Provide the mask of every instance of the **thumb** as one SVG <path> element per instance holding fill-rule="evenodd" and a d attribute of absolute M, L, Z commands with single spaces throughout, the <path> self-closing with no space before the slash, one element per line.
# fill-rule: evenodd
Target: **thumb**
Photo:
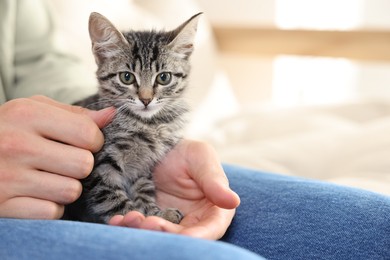
<path fill-rule="evenodd" d="M 57 107 L 74 113 L 80 114 L 84 114 L 88 116 L 97 124 L 99 128 L 103 128 L 104 127 L 109 123 L 110 123 L 116 112 L 115 108 L 111 107 L 106 108 L 98 111 L 90 110 L 86 108 L 79 106 L 71 105 L 62 103 L 41 95 L 39 95 L 31 97 L 31 99 L 37 101 Z"/>
<path fill-rule="evenodd" d="M 238 195 L 232 190 L 230 188 L 224 173 L 222 169 L 220 170 L 223 172 L 219 173 L 209 174 L 208 180 L 203 183 L 203 189 L 206 197 L 216 205 L 222 208 L 229 209 L 233 209 L 237 207 L 240 203 L 240 199 Z"/>
<path fill-rule="evenodd" d="M 215 152 L 211 146 L 201 142 L 191 142 L 188 146 L 187 152 L 188 154 L 188 158 L 192 158 L 189 162 L 189 173 L 199 185 L 207 198 L 217 206 L 226 209 L 235 209 L 240 203 L 240 198 L 235 192 L 230 189 L 228 180 Z"/>
<path fill-rule="evenodd" d="M 88 116 L 96 123 L 99 128 L 103 128 L 109 124 L 113 118 L 116 112 L 115 108 L 111 107 L 110 107 L 97 111 L 95 111 L 86 109 L 84 110 L 85 112 L 84 113 Z"/>

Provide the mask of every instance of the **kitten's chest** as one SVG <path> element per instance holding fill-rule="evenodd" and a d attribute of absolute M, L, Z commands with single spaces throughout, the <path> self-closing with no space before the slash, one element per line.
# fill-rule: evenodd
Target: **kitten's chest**
<path fill-rule="evenodd" d="M 114 119 L 112 123 L 102 131 L 108 139 L 114 139 L 119 136 L 126 138 L 129 140 L 138 138 L 142 141 L 146 142 L 155 143 L 176 137 L 176 136 L 181 135 L 180 126 L 169 124 L 160 124 L 150 125 L 142 123 L 136 120 L 129 120 L 125 123 L 121 120 Z"/>
<path fill-rule="evenodd" d="M 132 183 L 136 179 L 147 174 L 149 174 L 156 164 L 177 144 L 181 137 L 174 128 L 169 127 L 169 125 L 160 125 L 152 127 L 143 125 L 136 122 L 132 122 L 128 124 L 118 123 L 114 120 L 110 125 L 103 130 L 105 137 L 105 143 L 102 150 L 96 155 L 98 160 L 108 156 L 115 159 L 121 169 L 119 175 L 123 178 L 125 183 Z"/>
<path fill-rule="evenodd" d="M 143 123 L 136 120 L 127 120 L 124 122 L 118 119 L 114 119 L 112 123 L 107 127 L 103 131 L 106 139 L 105 143 L 106 148 L 111 152 L 115 152 L 122 157 L 124 161 L 133 160 L 135 158 L 142 159 L 148 159 L 152 161 L 158 161 L 167 152 L 180 140 L 182 127 L 177 124 L 156 124 L 152 125 Z"/>

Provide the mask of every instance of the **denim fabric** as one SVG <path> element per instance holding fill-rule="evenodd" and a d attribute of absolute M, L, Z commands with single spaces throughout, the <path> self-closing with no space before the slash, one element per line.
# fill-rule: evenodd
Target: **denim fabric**
<path fill-rule="evenodd" d="M 237 211 L 235 218 L 227 233 L 222 240 L 250 250 L 270 259 L 390 259 L 390 197 L 362 190 L 350 188 L 299 178 L 262 173 L 226 165 L 224 167 L 230 181 L 231 187 L 241 196 L 241 204 Z"/>
<path fill-rule="evenodd" d="M 390 197 L 356 189 L 348 188 L 311 180 L 272 174 L 225 165 L 224 168 L 228 176 L 231 186 L 241 196 L 241 204 L 231 225 L 221 242 L 203 240 L 163 233 L 79 222 L 0 219 L 0 259 L 166 259 L 262 259 L 244 248 L 270 259 L 390 259 Z"/>
<path fill-rule="evenodd" d="M 14 219 L 0 219 L 0 260 L 17 260 L 68 259 L 77 260 L 102 259 L 106 260 L 135 259 L 160 259 L 179 260 L 188 259 L 192 260 L 207 259 L 222 259 L 230 260 L 243 259 L 256 260 L 263 259 L 248 251 L 223 242 L 209 241 L 164 233 L 108 226 L 108 225 L 63 221 L 18 220 Z"/>

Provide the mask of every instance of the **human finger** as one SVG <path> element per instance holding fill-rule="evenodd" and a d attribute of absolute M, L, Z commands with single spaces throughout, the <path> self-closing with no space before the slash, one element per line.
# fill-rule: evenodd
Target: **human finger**
<path fill-rule="evenodd" d="M 124 226 L 143 229 L 185 235 L 198 238 L 214 240 L 220 239 L 225 233 L 234 215 L 234 210 L 227 210 L 219 208 L 215 208 L 211 212 L 207 213 L 200 219 L 197 217 L 190 214 L 184 217 L 180 224 L 176 224 L 162 218 L 154 216 L 147 217 L 137 223 L 137 225 L 129 224 L 129 222 L 123 221 Z"/>
<path fill-rule="evenodd" d="M 108 223 L 109 225 L 118 226 L 125 226 L 121 223 L 123 223 L 123 220 L 124 216 L 122 215 L 116 215 L 114 216 L 110 219 Z"/>
<path fill-rule="evenodd" d="M 27 197 L 14 197 L 0 204 L 0 217 L 4 217 L 30 219 L 59 219 L 63 214 L 64 210 L 64 206 L 50 201 L 35 198 Z"/>
<path fill-rule="evenodd" d="M 108 224 L 116 226 L 144 229 L 147 230 L 160 231 L 174 233 L 178 233 L 184 229 L 182 225 L 175 224 L 162 218 L 155 216 L 150 216 L 146 217 L 141 213 L 136 211 L 132 211 L 127 213 L 123 216 L 124 215 L 116 215 L 111 218 Z"/>
<path fill-rule="evenodd" d="M 78 179 L 85 179 L 91 172 L 94 165 L 94 156 L 90 151 L 76 147 L 52 141 L 43 138 L 39 138 L 43 139 L 35 142 L 34 150 L 28 160 L 30 160 L 29 165 L 36 169 Z M 33 143 L 33 138 L 30 139 Z M 46 158 L 43 161 L 42 158 Z"/>
<path fill-rule="evenodd" d="M 18 181 L 12 183 L 12 197 L 30 197 L 53 202 L 63 205 L 71 203 L 78 199 L 81 194 L 82 190 L 82 186 L 80 182 L 76 179 L 41 171 L 33 170 L 25 170 L 19 174 Z"/>
<path fill-rule="evenodd" d="M 182 221 L 182 225 L 187 227 L 181 231 L 180 230 L 180 234 L 199 238 L 216 240 L 221 238 L 225 233 L 231 222 L 235 213 L 235 209 L 230 209 L 230 210 L 219 208 L 214 206 L 203 214 L 202 218 L 192 217 L 194 216 L 188 215 Z"/>
<path fill-rule="evenodd" d="M 115 114 L 116 110 L 112 107 L 108 107 L 101 110 L 97 111 L 92 110 L 78 106 L 71 105 L 63 103 L 57 101 L 41 95 L 39 95 L 31 97 L 31 99 L 57 107 L 68 111 L 74 113 L 83 115 L 87 115 L 89 117 L 97 124 L 99 128 L 102 128 L 106 126 L 112 119 Z"/>
<path fill-rule="evenodd" d="M 102 146 L 104 141 L 103 135 L 95 122 L 91 118 L 84 114 L 74 113 L 61 108 L 30 99 L 17 99 L 8 102 L 2 107 L 6 116 L 5 120 L 12 125 L 19 126 L 23 129 L 29 128 L 40 136 L 75 146 L 95 152 L 99 150 Z"/>
<path fill-rule="evenodd" d="M 110 225 L 127 227 L 136 228 L 140 228 L 141 223 L 145 220 L 145 216 L 141 213 L 137 211 L 130 211 L 123 216 L 123 215 L 116 215 L 111 218 L 108 223 Z"/>
<path fill-rule="evenodd" d="M 138 226 L 138 228 L 148 230 L 167 232 L 177 234 L 179 234 L 185 227 L 180 224 L 175 224 L 171 222 L 160 217 L 154 216 L 148 216 L 150 217 L 146 217 L 143 221 L 142 220 Z"/>
<path fill-rule="evenodd" d="M 36 169 L 79 179 L 85 178 L 92 170 L 94 163 L 94 159 L 93 155 L 90 151 L 47 139 L 33 133 L 21 131 L 10 130 L 4 133 L 3 138 L 0 138 L 1 143 L 0 148 L 0 152 L 2 155 L 0 161 L 9 165 L 13 162 L 14 167 L 22 167 L 30 169 Z"/>
<path fill-rule="evenodd" d="M 187 150 L 189 154 L 187 155 L 188 161 L 188 171 L 192 178 L 198 183 L 208 199 L 218 206 L 227 209 L 235 209 L 240 203 L 240 198 L 235 192 L 230 189 L 227 177 L 226 176 L 215 152 L 211 146 L 201 142 L 192 142 Z"/>

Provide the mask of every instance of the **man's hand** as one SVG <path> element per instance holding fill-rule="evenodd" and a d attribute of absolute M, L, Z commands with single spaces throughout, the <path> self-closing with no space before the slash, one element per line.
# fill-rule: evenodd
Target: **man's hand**
<path fill-rule="evenodd" d="M 64 205 L 73 202 L 81 195 L 82 187 L 79 180 L 89 175 L 93 167 L 94 161 L 93 153 L 101 149 L 104 141 L 100 128 L 110 121 L 115 111 L 111 108 L 100 111 L 92 111 L 79 107 L 63 104 L 42 96 L 36 96 L 31 98 L 12 100 L 0 106 L 0 217 L 51 219 L 57 219 L 63 215 Z"/>
<path fill-rule="evenodd" d="M 180 224 L 174 224 L 161 218 L 153 216 L 147 217 L 138 212 L 134 211 L 128 213 L 124 216 L 119 215 L 115 216 L 110 220 L 109 224 L 113 225 L 161 231 L 187 235 L 195 237 L 210 239 L 218 239 L 222 237 L 230 224 L 235 213 L 235 208 L 239 205 L 240 201 L 239 196 L 229 188 L 228 181 L 218 160 L 215 152 L 209 145 L 199 142 L 183 140 L 176 146 L 156 168 L 154 174 L 154 178 L 157 190 L 157 201 L 159 206 L 163 208 L 171 207 L 177 208 L 183 212 L 185 216 Z"/>

